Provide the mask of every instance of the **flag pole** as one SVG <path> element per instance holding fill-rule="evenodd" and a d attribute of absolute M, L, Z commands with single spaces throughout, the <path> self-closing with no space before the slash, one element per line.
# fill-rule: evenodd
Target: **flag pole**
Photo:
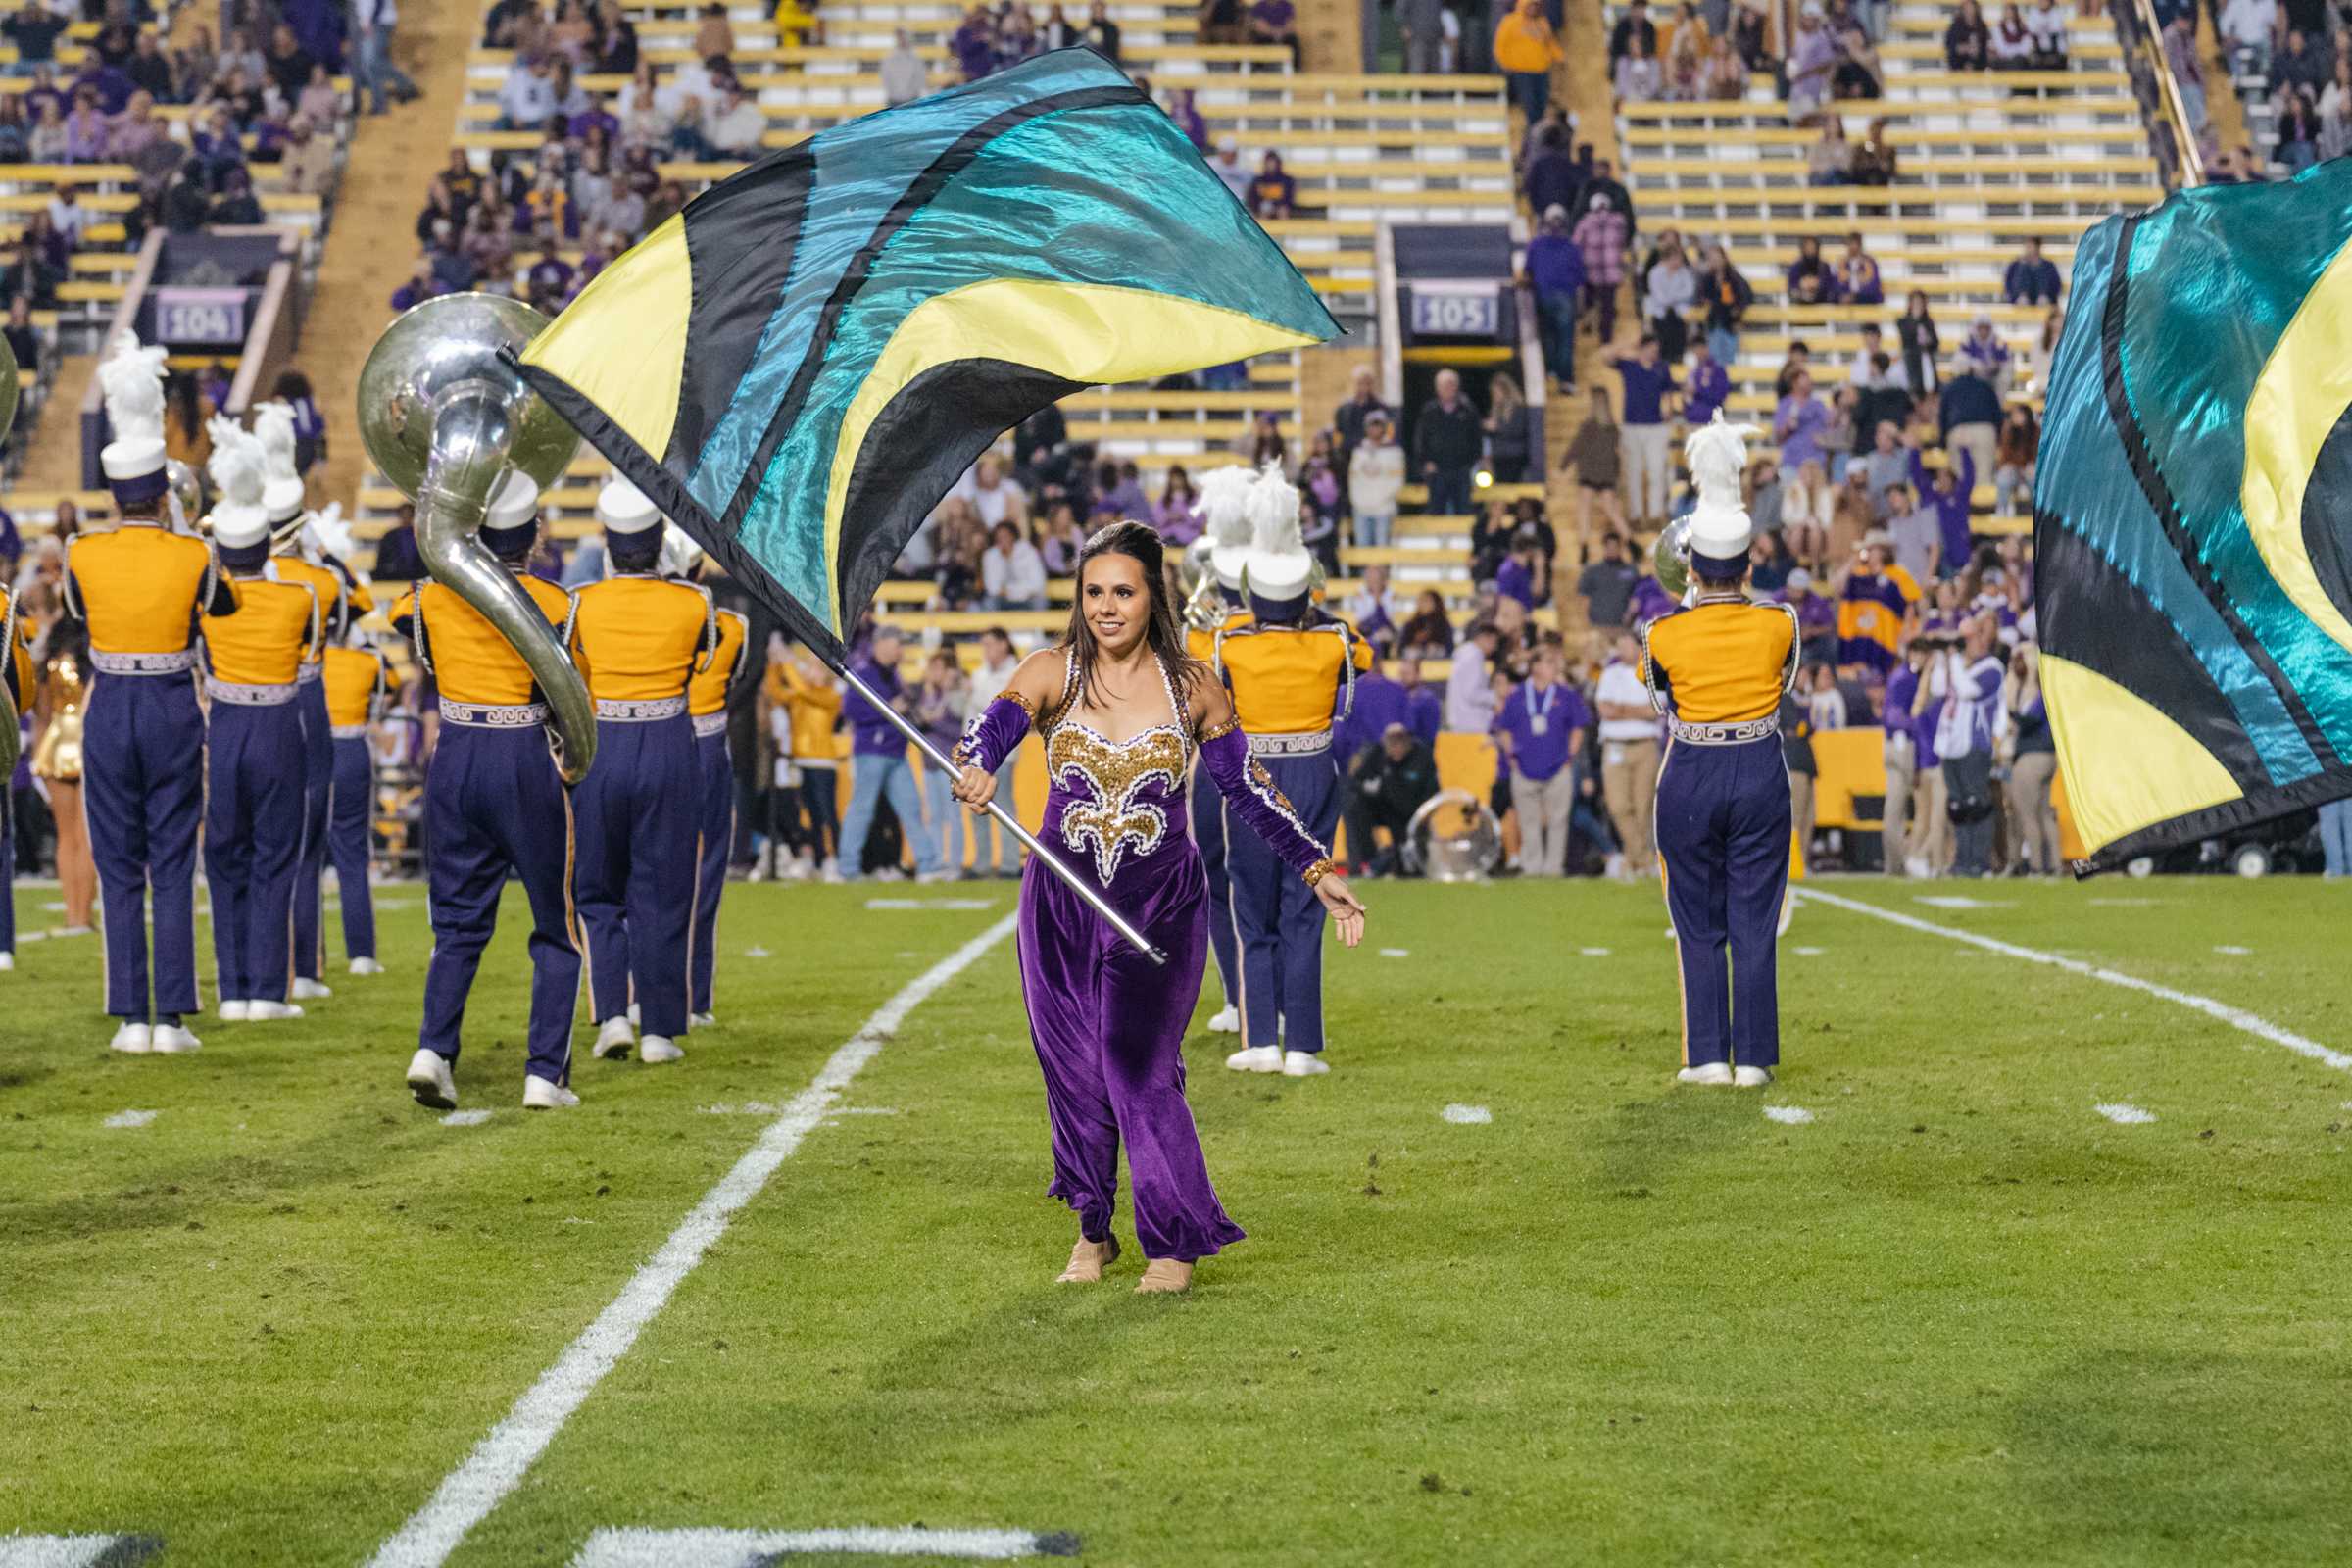
<path fill-rule="evenodd" d="M 1096 890 L 1041 843 L 1007 808 L 992 799 L 986 809 L 1026 848 L 1086 902 L 1128 942 L 1156 964 L 1166 964 L 1166 955 L 1144 936 Z M 944 769 L 951 780 L 960 776 L 960 767 L 943 753 L 886 699 L 847 666 L 847 662 L 826 661 L 832 669 L 857 693 L 878 710 L 921 752 L 928 764 Z M 860 854 L 863 847 L 843 846 L 844 854 Z"/>

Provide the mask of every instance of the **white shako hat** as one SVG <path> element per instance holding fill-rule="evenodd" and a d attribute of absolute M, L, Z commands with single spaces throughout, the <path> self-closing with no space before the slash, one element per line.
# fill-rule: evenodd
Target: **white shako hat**
<path fill-rule="evenodd" d="M 1239 591 L 1250 553 L 1251 530 L 1246 508 L 1249 493 L 1255 480 L 1254 472 L 1245 466 L 1231 465 L 1200 474 L 1196 489 L 1204 532 L 1211 545 L 1211 568 L 1224 589 Z"/>
<path fill-rule="evenodd" d="M 595 508 L 598 520 L 611 534 L 633 535 L 663 525 L 663 519 L 652 501 L 629 481 L 616 477 L 608 481 L 600 490 Z"/>
<path fill-rule="evenodd" d="M 483 527 L 491 529 L 510 530 L 529 525 L 537 519 L 541 490 L 536 482 L 518 469 L 509 468 L 487 506 Z"/>
<path fill-rule="evenodd" d="M 212 537 L 223 550 L 244 550 L 264 543 L 270 534 L 270 521 L 263 499 L 266 487 L 264 455 L 259 440 L 227 416 L 215 416 L 208 424 L 213 444 L 207 466 L 220 498 L 211 512 Z"/>
<path fill-rule="evenodd" d="M 1742 501 L 1746 437 L 1759 433 L 1753 425 L 1726 423 L 1719 409 L 1711 423 L 1688 435 L 1684 452 L 1699 499 L 1688 517 L 1688 539 L 1694 571 L 1702 571 L 1711 564 L 1727 572 L 1743 565 L 1754 535 L 1753 522 Z"/>
<path fill-rule="evenodd" d="M 1303 545 L 1299 520 L 1300 492 L 1284 478 L 1279 466 L 1269 463 L 1252 482 L 1246 508 L 1253 535 L 1247 565 L 1247 588 L 1253 597 L 1273 602 L 1293 601 L 1306 594 L 1315 561 Z"/>
<path fill-rule="evenodd" d="M 118 336 L 97 370 L 113 438 L 100 452 L 101 468 L 118 502 L 135 503 L 160 499 L 170 487 L 165 476 L 164 405 L 162 385 L 167 351 L 160 346 L 142 348 L 134 333 L 125 331 Z"/>
<path fill-rule="evenodd" d="M 662 575 L 683 578 L 691 574 L 704 558 L 703 548 L 688 533 L 672 521 L 664 524 L 662 545 L 660 554 L 658 568 Z"/>
<path fill-rule="evenodd" d="M 272 527 L 280 527 L 294 521 L 304 511 L 308 496 L 297 466 L 293 408 L 280 400 L 260 404 L 253 412 L 253 435 L 259 442 L 264 462 L 265 487 L 263 503 Z"/>

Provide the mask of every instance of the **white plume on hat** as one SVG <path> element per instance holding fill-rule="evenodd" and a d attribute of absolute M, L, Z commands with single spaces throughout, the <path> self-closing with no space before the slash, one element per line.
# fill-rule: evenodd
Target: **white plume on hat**
<path fill-rule="evenodd" d="M 223 547 L 240 548 L 260 542 L 270 534 L 269 517 L 263 503 L 266 485 L 266 461 L 261 442 L 226 416 L 215 416 L 207 424 L 214 446 L 206 466 L 220 497 L 211 513 L 214 538 Z"/>
<path fill-rule="evenodd" d="M 1299 519 L 1300 492 L 1285 478 L 1279 465 L 1269 462 L 1252 482 L 1246 505 L 1253 535 L 1247 565 L 1247 587 L 1256 597 L 1277 601 L 1293 599 L 1306 591 L 1314 564 L 1303 544 Z"/>
<path fill-rule="evenodd" d="M 684 577 L 689 575 L 702 561 L 704 554 L 702 547 L 690 534 L 673 522 L 667 522 L 664 529 L 658 569 L 663 576 Z"/>
<path fill-rule="evenodd" d="M 343 518 L 342 503 L 334 502 L 311 514 L 304 523 L 301 537 L 305 546 L 321 558 L 347 560 L 354 540 L 352 524 Z"/>
<path fill-rule="evenodd" d="M 1196 480 L 1195 488 L 1205 534 L 1211 545 L 1211 566 L 1223 587 L 1239 590 L 1250 541 L 1250 525 L 1245 506 L 1256 475 L 1246 466 L 1233 465 L 1206 471 Z"/>
<path fill-rule="evenodd" d="M 165 460 L 163 380 L 167 351 L 160 346 L 142 347 L 133 332 L 125 331 L 115 338 L 97 371 L 114 439 L 101 452 L 101 466 L 108 480 L 135 479 L 161 470 Z"/>
<path fill-rule="evenodd" d="M 253 432 L 263 454 L 265 480 L 264 505 L 272 525 L 288 522 L 302 512 L 307 496 L 298 468 L 294 410 L 281 400 L 259 404 L 252 415 Z"/>
<path fill-rule="evenodd" d="M 487 506 L 484 526 L 503 529 L 521 527 L 534 521 L 539 511 L 540 489 L 536 481 L 517 469 L 509 467 Z"/>

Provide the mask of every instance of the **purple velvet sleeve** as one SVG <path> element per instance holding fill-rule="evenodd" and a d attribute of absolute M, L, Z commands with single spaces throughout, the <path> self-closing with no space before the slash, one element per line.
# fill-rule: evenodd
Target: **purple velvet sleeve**
<path fill-rule="evenodd" d="M 1004 694 L 991 701 L 984 710 L 968 721 L 962 736 L 951 755 L 956 762 L 993 773 L 1015 750 L 1032 725 L 1032 714 L 1019 699 Z"/>
<path fill-rule="evenodd" d="M 1257 833 L 1289 867 L 1314 884 L 1332 865 L 1327 849 L 1302 822 L 1264 767 L 1250 753 L 1246 737 L 1235 727 L 1204 739 L 1199 751 L 1204 767 L 1227 804 L 1248 826 Z"/>

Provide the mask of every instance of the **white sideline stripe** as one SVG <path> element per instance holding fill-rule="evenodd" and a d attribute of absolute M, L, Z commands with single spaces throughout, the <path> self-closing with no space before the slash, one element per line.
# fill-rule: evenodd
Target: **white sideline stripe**
<path fill-rule="evenodd" d="M 970 1560 L 1007 1560 L 1052 1553 L 1035 1533 L 1011 1530 L 848 1527 L 786 1532 L 726 1529 L 600 1529 L 591 1534 L 569 1568 L 751 1568 L 773 1555 L 820 1553 L 960 1558 Z"/>
<path fill-rule="evenodd" d="M 633 1343 L 740 1209 L 754 1198 L 915 1007 L 1013 932 L 1017 917 L 1008 914 L 907 984 L 872 1014 L 830 1057 L 808 1088 L 795 1097 L 744 1156 L 715 1184 L 613 1299 L 441 1484 L 432 1497 L 372 1554 L 369 1568 L 437 1568 L 516 1485 L 569 1418 Z"/>
<path fill-rule="evenodd" d="M 2152 1123 L 2158 1119 L 2153 1112 L 2127 1102 L 2102 1102 L 2094 1106 L 2098 1113 L 2112 1122 L 2122 1125 L 2132 1125 Z"/>
<path fill-rule="evenodd" d="M 1978 947 L 1999 955 L 2045 965 L 2164 1000 L 2203 1013 L 2233 1028 L 2280 1046 L 2339 1071 L 2352 1072 L 2352 1056 L 2272 1023 L 2258 1015 L 2206 997 L 2186 993 L 2093 964 L 1933 922 L 1808 887 L 1799 891 L 1801 898 Z"/>
<path fill-rule="evenodd" d="M 29 1536 L 18 1535 L 0 1536 L 0 1568 L 92 1568 L 125 1538 L 114 1535 L 77 1534 Z"/>

